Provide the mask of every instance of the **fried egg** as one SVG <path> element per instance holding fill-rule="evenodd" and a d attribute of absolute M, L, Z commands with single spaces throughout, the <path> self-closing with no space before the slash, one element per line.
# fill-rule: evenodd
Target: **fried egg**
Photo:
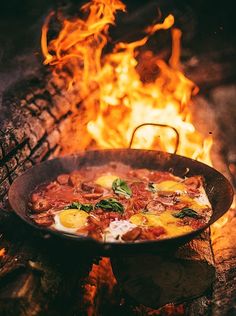
<path fill-rule="evenodd" d="M 166 210 L 165 212 L 164 212 L 160 215 L 147 214 L 141 213 L 136 214 L 130 217 L 130 222 L 138 226 L 147 227 L 159 227 L 157 226 L 163 227 L 166 231 L 167 232 L 166 237 L 178 236 L 179 235 L 192 231 L 191 227 L 187 225 L 183 226 L 184 225 L 178 225 L 179 222 L 180 224 L 180 220 L 172 215 L 173 211 Z"/>
<path fill-rule="evenodd" d="M 76 209 L 68 209 L 62 211 L 54 216 L 54 228 L 61 231 L 70 233 L 74 233 L 80 228 L 81 228 L 86 225 L 87 221 L 88 214 L 84 211 Z"/>
<path fill-rule="evenodd" d="M 167 233 L 167 236 L 165 237 L 169 237 L 178 236 L 192 231 L 192 228 L 188 225 L 179 225 L 181 221 L 181 220 L 171 215 L 176 212 L 172 210 L 166 210 L 166 211 L 162 213 L 159 217 L 160 220 L 162 224 L 161 226 L 164 227 Z"/>
<path fill-rule="evenodd" d="M 129 221 L 133 224 L 134 224 L 138 226 L 161 226 L 162 223 L 161 222 L 159 218 L 160 217 L 156 215 L 148 214 L 139 213 L 130 217 Z"/>
<path fill-rule="evenodd" d="M 112 188 L 112 184 L 115 179 L 120 178 L 116 175 L 115 175 L 108 173 L 109 174 L 105 174 L 101 176 L 95 180 L 95 183 L 103 187 L 108 189 Z"/>
<path fill-rule="evenodd" d="M 185 202 L 187 205 L 189 207 L 196 211 L 201 215 L 203 213 L 205 218 L 206 216 L 209 221 L 211 215 L 208 211 L 208 215 L 205 211 L 207 208 L 211 208 L 211 205 L 209 201 L 206 193 L 204 189 L 204 188 L 201 187 L 199 196 L 193 197 L 195 198 L 190 198 L 187 194 L 183 194 L 181 197 L 181 202 Z"/>

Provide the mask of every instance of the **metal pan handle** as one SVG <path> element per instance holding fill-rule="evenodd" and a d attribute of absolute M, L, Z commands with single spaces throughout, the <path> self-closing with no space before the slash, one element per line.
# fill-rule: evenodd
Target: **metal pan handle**
<path fill-rule="evenodd" d="M 176 154 L 178 149 L 179 145 L 180 138 L 179 133 L 176 128 L 175 128 L 171 126 L 166 124 L 150 123 L 145 123 L 138 125 L 133 131 L 130 141 L 128 149 L 129 148 L 131 148 L 133 143 L 133 141 L 135 137 L 135 135 L 138 129 L 145 126 L 153 126 L 157 127 L 166 128 L 172 129 L 175 133 L 176 137 L 175 145 L 175 149 L 173 153 Z"/>

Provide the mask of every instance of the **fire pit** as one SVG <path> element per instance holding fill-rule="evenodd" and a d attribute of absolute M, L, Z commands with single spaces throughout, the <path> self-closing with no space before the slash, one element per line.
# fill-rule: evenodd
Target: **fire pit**
<path fill-rule="evenodd" d="M 221 8 L 214 8 L 216 16 L 220 15 L 223 22 L 214 29 L 214 19 L 206 33 L 206 25 L 197 25 L 201 11 L 196 5 L 176 6 L 170 1 L 164 4 L 153 1 L 143 6 L 127 1 L 128 13 L 125 13 L 125 4 L 117 0 L 95 0 L 83 5 L 79 14 L 77 1 L 68 1 L 68 5 L 49 8 L 45 5 L 39 5 L 39 13 L 44 8 L 43 17 L 37 20 L 37 27 L 42 27 L 41 40 L 43 61 L 33 66 L 24 78 L 19 77 L 11 87 L 1 86 L 3 93 L 0 120 L 0 225 L 1 229 L 0 250 L 1 265 L 0 278 L 0 314 L 15 315 L 210 315 L 233 315 L 235 311 L 235 252 L 234 239 L 235 212 L 233 208 L 199 237 L 182 247 L 165 255 L 154 255 L 101 258 L 65 243 L 61 244 L 46 234 L 42 236 L 26 226 L 18 220 L 8 205 L 7 194 L 10 185 L 15 178 L 33 165 L 45 160 L 86 149 L 127 148 L 155 149 L 175 153 L 201 161 L 217 169 L 235 184 L 235 146 L 234 141 L 235 111 L 233 107 L 235 98 L 235 80 L 233 50 L 228 27 L 228 17 L 219 14 Z M 227 35 L 223 42 L 213 41 L 214 50 L 209 48 L 214 32 L 223 32 Z M 33 54 L 24 52 L 17 60 L 30 60 Z M 181 36 L 183 36 L 182 62 L 180 62 L 181 49 Z M 208 9 L 209 4 L 200 4 L 201 9 Z M 7 69 L 3 75 L 7 78 Z"/>

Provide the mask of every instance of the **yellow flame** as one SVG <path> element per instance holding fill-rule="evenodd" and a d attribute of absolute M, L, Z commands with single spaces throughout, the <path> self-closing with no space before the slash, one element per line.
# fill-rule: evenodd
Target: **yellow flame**
<path fill-rule="evenodd" d="M 4 257 L 6 253 L 6 249 L 5 248 L 1 248 L 0 251 L 0 257 Z"/>
<path fill-rule="evenodd" d="M 87 130 L 95 141 L 98 148 L 111 148 L 128 147 L 134 129 L 139 125 L 146 123 L 155 123 L 172 126 L 177 129 L 180 137 L 180 142 L 177 153 L 212 164 L 209 155 L 212 142 L 211 138 L 205 139 L 193 126 L 190 113 L 191 97 L 198 92 L 197 86 L 182 73 L 180 62 L 180 50 L 181 30 L 174 28 L 174 15 L 169 15 L 160 23 L 150 26 L 145 30 L 147 35 L 138 41 L 130 43 L 117 43 L 111 53 L 104 55 L 103 50 L 108 41 L 108 30 L 110 25 L 115 23 L 115 13 L 119 10 L 125 11 L 125 6 L 120 0 L 94 0 L 82 6 L 81 10 L 83 17 L 71 20 L 62 19 L 60 32 L 56 38 L 48 42 L 47 37 L 49 23 L 53 13 L 46 19 L 42 34 L 42 51 L 45 57 L 44 63 L 53 66 L 55 76 L 66 68 L 72 76 L 68 76 L 68 88 L 77 87 L 80 94 L 77 99 L 83 98 L 87 111 L 94 112 L 93 117 L 87 124 Z M 160 30 L 167 30 L 171 28 L 172 38 L 172 52 L 169 63 L 148 51 L 146 62 L 150 69 L 152 80 L 146 81 L 142 79 L 142 74 L 138 69 L 140 65 L 140 59 L 138 53 L 138 48 L 144 46 L 150 37 Z M 176 135 L 172 129 L 149 126 L 144 126 L 137 131 L 134 138 L 133 147 L 138 148 L 152 148 L 170 152 L 174 152 L 176 141 Z M 151 73 L 156 68 L 156 74 Z"/>

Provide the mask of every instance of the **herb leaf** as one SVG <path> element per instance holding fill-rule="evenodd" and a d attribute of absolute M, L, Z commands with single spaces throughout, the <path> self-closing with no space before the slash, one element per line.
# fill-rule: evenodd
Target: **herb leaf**
<path fill-rule="evenodd" d="M 124 195 L 126 198 L 130 198 L 132 194 L 132 192 L 130 188 L 125 181 L 119 178 L 118 178 L 114 180 L 112 184 L 112 188 L 114 192 L 115 193 L 120 195 Z"/>
<path fill-rule="evenodd" d="M 112 211 L 120 213 L 123 213 L 124 211 L 124 206 L 115 199 L 111 198 L 108 199 L 99 201 L 100 202 L 96 203 L 95 208 L 100 208 L 107 212 Z"/>
<path fill-rule="evenodd" d="M 82 210 L 86 212 L 89 212 L 93 210 L 93 205 L 91 204 L 82 204 L 79 202 L 74 202 L 68 206 L 65 207 L 65 209 L 75 209 Z"/>
<path fill-rule="evenodd" d="M 157 191 L 154 185 L 154 183 L 150 182 L 149 181 L 148 186 L 149 191 L 153 192 L 151 193 L 156 193 Z"/>
<path fill-rule="evenodd" d="M 175 213 L 171 215 L 177 218 L 181 218 L 181 219 L 185 217 L 189 217 L 197 219 L 201 218 L 201 215 L 200 215 L 195 211 L 193 209 L 189 208 L 185 207 L 187 208 L 183 208 L 179 213 Z"/>

